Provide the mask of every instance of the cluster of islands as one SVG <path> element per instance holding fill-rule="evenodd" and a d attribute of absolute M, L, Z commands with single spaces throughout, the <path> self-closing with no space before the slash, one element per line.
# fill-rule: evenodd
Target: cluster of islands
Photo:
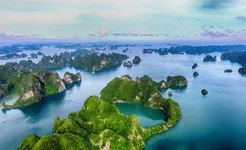
<path fill-rule="evenodd" d="M 166 131 L 180 120 L 182 116 L 180 107 L 173 99 L 164 99 L 157 88 L 163 87 L 162 81 L 157 83 L 147 76 L 133 80 L 130 76 L 126 75 L 120 78 L 117 77 L 110 82 L 106 87 L 102 89 L 100 98 L 96 96 L 90 96 L 86 101 L 83 107 L 80 111 L 71 113 L 69 114 L 67 119 L 62 120 L 58 117 L 55 119 L 51 134 L 40 137 L 34 134 L 32 134 L 26 137 L 18 149 L 20 150 L 29 149 L 105 149 L 143 149 L 145 146 L 145 142 L 151 135 Z M 165 122 L 161 124 L 146 128 L 141 127 L 136 117 L 136 116 L 123 116 L 114 104 L 116 103 L 139 103 L 149 107 L 162 110 L 166 116 Z M 171 86 L 171 81 L 169 81 L 167 86 Z M 169 80 L 174 80 L 171 76 Z M 185 83 L 179 84 L 180 85 L 186 84 L 186 80 Z"/>
<path fill-rule="evenodd" d="M 161 93 L 170 89 L 182 89 L 188 87 L 188 81 L 183 75 L 172 76 L 168 76 L 165 80 L 155 81 L 147 75 L 134 79 L 128 75 L 125 75 L 120 78 L 118 76 L 111 81 L 101 90 L 100 97 L 94 96 L 89 97 L 80 111 L 70 113 L 67 119 L 61 119 L 57 117 L 54 122 L 51 134 L 40 137 L 34 134 L 28 135 L 19 146 L 18 150 L 35 149 L 123 149 L 143 149 L 145 146 L 145 142 L 150 136 L 158 133 L 167 131 L 169 128 L 174 126 L 182 117 L 181 109 L 178 103 L 171 99 L 172 91 L 168 92 L 169 98 L 164 98 Z M 29 60 L 23 60 L 18 63 L 13 62 L 9 62 L 4 65 L 0 65 L 0 98 L 13 94 L 17 94 L 19 96 L 16 102 L 12 105 L 8 105 L 3 102 L 0 107 L 3 109 L 10 109 L 22 107 L 40 102 L 45 97 L 64 92 L 68 86 L 73 85 L 82 81 L 82 77 L 79 72 L 74 74 L 67 71 L 61 79 L 56 72 L 48 71 L 52 69 L 62 68 L 68 66 L 95 73 L 101 71 L 122 65 L 129 68 L 140 63 L 142 61 L 139 56 L 135 56 L 132 60 L 128 60 L 128 56 L 124 54 L 114 53 L 105 54 L 93 51 L 106 49 L 99 45 L 93 50 L 82 49 L 80 45 L 74 45 L 57 45 L 57 48 L 77 48 L 72 52 L 64 52 L 58 55 L 50 56 L 45 56 L 39 51 L 33 58 L 39 55 L 43 57 L 37 64 Z M 161 55 L 172 54 L 207 54 L 204 59 L 203 62 L 217 62 L 216 56 L 207 55 L 208 53 L 215 52 L 224 52 L 221 56 L 221 60 L 240 64 L 243 66 L 237 70 L 242 75 L 246 74 L 246 50 L 246 46 L 237 45 L 235 46 L 179 46 L 168 48 L 150 49 L 143 49 L 143 53 L 151 53 L 155 52 Z M 115 105 L 117 103 L 135 103 L 142 104 L 147 107 L 161 110 L 165 116 L 165 122 L 160 124 L 145 128 L 141 126 L 136 116 L 126 116 L 121 113 Z M 17 58 L 29 57 L 24 53 L 19 55 L 11 54 L 6 52 L 22 52 L 23 49 L 29 49 L 40 50 L 41 46 L 25 45 L 27 46 L 11 46 L 2 47 L 0 51 L 5 51 L 4 55 L 0 59 Z M 194 70 L 193 77 L 196 78 L 200 75 L 195 69 L 200 65 L 195 63 L 190 67 Z M 114 50 L 124 45 L 114 45 L 107 48 Z M 209 94 L 206 89 L 202 89 L 200 94 L 205 95 Z M 229 68 L 223 72 L 230 73 L 233 71 Z M 123 53 L 125 53 L 130 50 L 126 48 Z M 129 47 L 136 45 L 128 45 Z"/>

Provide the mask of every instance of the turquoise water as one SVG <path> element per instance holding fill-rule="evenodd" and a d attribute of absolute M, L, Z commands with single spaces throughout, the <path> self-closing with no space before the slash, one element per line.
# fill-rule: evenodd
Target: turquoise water
<path fill-rule="evenodd" d="M 237 149 L 241 150 L 246 148 L 246 96 L 245 92 L 246 81 L 246 77 L 237 73 L 240 64 L 219 61 L 215 63 L 203 63 L 204 54 L 200 56 L 184 55 L 172 55 L 160 56 L 157 54 L 142 54 L 142 48 L 135 47 L 129 49 L 133 52 L 128 54 L 131 60 L 135 55 L 139 55 L 142 59 L 141 63 L 130 68 L 126 68 L 122 66 L 117 68 L 94 74 L 71 68 L 66 68 L 55 70 L 62 78 L 66 70 L 75 73 L 81 71 L 83 80 L 80 85 L 75 85 L 72 89 L 65 93 L 48 97 L 43 100 L 39 103 L 24 108 L 4 111 L 0 111 L 0 119 L 5 121 L 5 123 L 0 122 L 0 149 L 9 150 L 16 149 L 26 135 L 35 133 L 40 136 L 51 133 L 53 122 L 56 116 L 66 118 L 70 112 L 77 111 L 81 109 L 86 99 L 91 95 L 96 95 L 100 96 L 101 89 L 107 85 L 107 83 L 117 76 L 119 77 L 125 74 L 128 74 L 135 78 L 146 74 L 158 81 L 164 79 L 169 75 L 183 75 L 188 79 L 189 83 L 188 87 L 182 91 L 173 90 L 173 98 L 179 103 L 183 113 L 183 117 L 176 126 L 167 132 L 158 134 L 147 140 L 146 147 L 147 150 L 154 149 L 217 149 Z M 200 66 L 196 69 L 200 75 L 196 78 L 193 78 L 191 67 L 195 61 Z M 200 92 L 205 87 L 209 93 L 207 96 L 202 96 Z M 150 123 L 154 123 L 150 115 L 143 113 L 144 118 L 149 119 Z M 228 74 L 224 73 L 224 69 L 232 69 L 234 73 Z M 141 124 L 148 126 L 149 122 L 140 120 Z M 219 59 L 220 53 L 215 53 Z M 167 93 L 162 94 L 167 98 Z"/>
<path fill-rule="evenodd" d="M 145 106 L 141 104 L 135 104 L 117 103 L 119 104 L 115 104 L 122 114 L 126 115 L 128 116 L 133 114 L 137 116 L 139 122 L 142 127 L 149 127 L 151 126 L 160 124 L 164 122 L 165 118 L 165 116 L 163 112 L 159 109 L 153 109 Z"/>

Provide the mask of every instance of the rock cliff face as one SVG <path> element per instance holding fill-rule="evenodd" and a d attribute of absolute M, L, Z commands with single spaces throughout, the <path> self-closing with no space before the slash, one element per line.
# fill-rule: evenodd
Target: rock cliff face
<path fill-rule="evenodd" d="M 66 85 L 78 82 L 81 82 L 82 78 L 80 73 L 79 72 L 75 74 L 68 72 L 66 72 L 63 78 L 63 80 Z"/>
<path fill-rule="evenodd" d="M 57 73 L 55 73 L 48 71 L 37 71 L 32 73 L 31 73 L 23 78 L 20 84 L 21 89 L 20 90 L 20 95 L 19 99 L 15 102 L 13 106 L 16 107 L 24 106 L 32 104 L 37 102 L 41 100 L 43 97 L 62 92 L 65 90 L 65 86 L 64 84 Z"/>
<path fill-rule="evenodd" d="M 124 62 L 123 65 L 125 67 L 131 68 L 133 65 L 134 64 L 130 61 L 126 61 L 128 62 Z"/>

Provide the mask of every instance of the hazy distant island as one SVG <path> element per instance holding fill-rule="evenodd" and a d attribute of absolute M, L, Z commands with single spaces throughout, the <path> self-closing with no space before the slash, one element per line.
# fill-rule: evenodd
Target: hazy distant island
<path fill-rule="evenodd" d="M 3 56 L 0 56 L 0 60 L 14 59 L 24 58 L 28 57 L 26 56 L 29 56 L 24 53 L 20 54 L 21 55 L 14 53 L 12 54 L 7 54 Z"/>
<path fill-rule="evenodd" d="M 133 60 L 133 64 L 139 64 L 141 62 L 141 58 L 139 56 L 135 56 Z"/>
<path fill-rule="evenodd" d="M 102 53 L 100 54 L 86 50 L 82 49 L 79 49 L 72 52 L 64 52 L 58 55 L 50 56 L 43 56 L 42 58 L 37 64 L 32 62 L 31 60 L 25 61 L 27 60 L 23 60 L 18 63 L 6 63 L 8 64 L 15 68 L 23 68 L 28 70 L 49 69 L 61 68 L 67 66 L 75 67 L 76 68 L 83 69 L 87 71 L 94 72 L 102 71 L 106 69 L 108 69 L 119 66 L 123 63 L 123 60 L 128 59 L 127 55 L 119 54 L 118 53 L 106 54 Z M 37 53 L 39 54 L 33 54 L 32 58 L 36 58 L 39 56 L 37 55 L 42 55 L 42 53 Z"/>
<path fill-rule="evenodd" d="M 217 61 L 216 56 L 207 55 L 203 60 L 203 62 L 216 62 Z"/>
<path fill-rule="evenodd" d="M 0 46 L 0 54 L 8 54 L 12 53 L 12 54 L 14 53 L 23 52 L 23 50 L 41 50 L 41 47 L 45 45 L 48 45 L 46 44 L 14 44 L 12 45 Z"/>
<path fill-rule="evenodd" d="M 218 46 L 214 45 L 204 46 L 194 46 L 185 45 L 181 46 L 173 46 L 169 48 L 147 48 L 143 49 L 143 53 L 152 53 L 154 52 L 159 54 L 160 55 L 167 55 L 168 53 L 173 54 L 188 54 L 193 55 L 208 54 L 214 52 L 229 52 L 233 50 L 236 51 L 242 51 L 246 49 L 246 45 L 228 45 Z"/>
<path fill-rule="evenodd" d="M 246 67 L 242 67 L 244 68 L 239 68 L 238 72 L 243 75 L 246 75 Z"/>
<path fill-rule="evenodd" d="M 127 80 L 127 78 L 114 78 L 101 92 L 101 98 L 94 96 L 90 96 L 86 101 L 82 109 L 77 112 L 70 113 L 67 119 L 62 120 L 58 117 L 55 119 L 51 134 L 40 137 L 34 134 L 27 136 L 23 141 L 19 148 L 20 150 L 29 149 L 65 149 L 69 147 L 71 149 L 122 149 L 120 148 L 129 149 L 143 149 L 145 146 L 145 141 L 152 135 L 166 131 L 180 120 L 182 116 L 179 105 L 171 99 L 164 99 L 156 87 L 150 84 Z M 146 128 L 141 127 L 135 115 L 127 116 L 122 115 L 114 104 L 119 102 L 130 103 L 140 103 L 146 106 L 162 110 L 166 114 L 166 119 L 164 123 Z M 129 79 L 132 77 L 128 76 Z"/>
<path fill-rule="evenodd" d="M 241 51 L 243 52 L 231 52 L 223 53 L 221 56 L 221 60 L 229 60 L 231 62 L 238 63 L 242 65 L 242 66 L 246 66 L 246 51 Z"/>
<path fill-rule="evenodd" d="M 223 71 L 226 73 L 232 73 L 234 71 L 231 69 L 227 69 Z"/>

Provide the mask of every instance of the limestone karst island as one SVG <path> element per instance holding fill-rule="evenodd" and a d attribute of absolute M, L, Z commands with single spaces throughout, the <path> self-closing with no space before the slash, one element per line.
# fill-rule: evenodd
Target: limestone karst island
<path fill-rule="evenodd" d="M 84 0 L 2 0 L 0 4 L 0 150 L 242 150 L 246 149 L 246 10 L 246 0 L 240 0 Z"/>

